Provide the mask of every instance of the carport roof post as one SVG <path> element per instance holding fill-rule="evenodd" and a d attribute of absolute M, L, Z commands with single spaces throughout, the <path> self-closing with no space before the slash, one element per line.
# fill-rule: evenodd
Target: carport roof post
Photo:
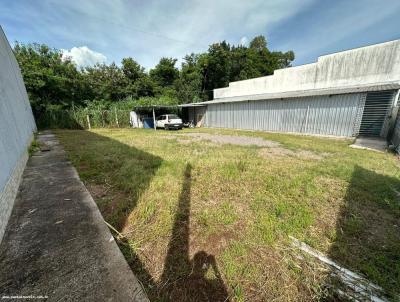
<path fill-rule="evenodd" d="M 156 127 L 157 129 L 156 124 L 155 113 L 154 106 L 152 110 L 153 116 L 153 121 L 154 129 L 156 132 Z"/>

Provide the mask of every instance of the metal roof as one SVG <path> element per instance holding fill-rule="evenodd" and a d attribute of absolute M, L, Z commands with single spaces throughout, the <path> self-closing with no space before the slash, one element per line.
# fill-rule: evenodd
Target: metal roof
<path fill-rule="evenodd" d="M 133 106 L 133 108 L 144 109 L 162 108 L 176 108 L 180 106 L 178 105 L 136 105 L 138 106 Z"/>
<path fill-rule="evenodd" d="M 207 105 L 203 103 L 207 103 L 205 102 L 200 102 L 198 103 L 194 103 L 182 104 L 178 106 L 181 107 L 203 107 Z"/>
<path fill-rule="evenodd" d="M 314 96 L 327 95 L 331 95 L 344 94 L 366 92 L 375 91 L 392 90 L 396 90 L 400 88 L 400 82 L 389 82 L 385 83 L 377 83 L 372 85 L 368 85 L 348 86 L 337 88 L 331 88 L 315 89 L 292 91 L 273 93 L 256 94 L 244 96 L 231 97 L 214 99 L 214 100 L 196 103 L 192 103 L 179 105 L 181 107 L 187 107 L 204 106 L 210 104 L 226 103 L 237 102 L 249 101 L 266 100 L 277 99 L 294 98 Z"/>

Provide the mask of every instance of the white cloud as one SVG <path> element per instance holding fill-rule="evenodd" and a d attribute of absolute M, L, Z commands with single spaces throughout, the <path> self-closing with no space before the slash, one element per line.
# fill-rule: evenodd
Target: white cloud
<path fill-rule="evenodd" d="M 107 62 L 115 61 L 118 65 L 123 57 L 132 57 L 148 69 L 154 67 L 163 55 L 180 59 L 188 53 L 206 51 L 209 44 L 223 40 L 236 45 L 244 36 L 249 40 L 258 35 L 265 35 L 268 41 L 273 35 L 274 44 L 268 44 L 273 49 L 285 51 L 293 48 L 299 58 L 314 51 L 331 48 L 330 44 L 338 44 L 341 40 L 369 34 L 360 32 L 399 10 L 399 0 L 387 0 L 383 6 L 379 0 L 365 0 L 343 1 L 324 9 L 319 5 L 317 0 L 253 0 L 249 1 L 233 0 L 161 0 L 155 1 L 95 0 L 72 0 L 66 1 L 44 0 L 42 1 L 12 1 L 0 9 L 0 19 L 6 20 L 5 29 L 10 28 L 9 39 L 24 42 L 44 42 L 55 48 L 69 48 L 73 45 L 87 45 L 107 56 Z M 298 24 L 299 31 L 291 27 L 290 23 L 296 16 L 309 11 L 313 12 L 312 22 L 308 22 L 306 27 Z M 87 64 L 91 60 L 82 60 L 79 64 Z M 290 35 L 294 30 L 297 35 Z"/>
<path fill-rule="evenodd" d="M 245 36 L 244 36 L 240 39 L 239 44 L 243 46 L 248 46 L 249 41 L 247 37 Z"/>
<path fill-rule="evenodd" d="M 24 20 L 23 35 L 19 35 L 13 39 L 25 41 L 24 36 L 37 42 L 46 41 L 50 45 L 57 48 L 68 45 L 89 45 L 107 56 L 108 62 L 114 61 L 118 64 L 123 57 L 131 56 L 141 64 L 148 68 L 154 67 L 162 56 L 174 57 L 180 59 L 189 53 L 205 51 L 211 43 L 226 40 L 230 43 L 236 44 L 242 36 L 251 37 L 261 34 L 268 35 L 276 23 L 292 16 L 302 10 L 315 0 L 254 0 L 250 1 L 212 0 L 193 0 L 189 1 L 175 0 L 142 1 L 106 0 L 77 0 L 63 1 L 48 0 L 32 3 L 28 2 L 23 10 L 15 3 L 11 9 L 6 8 L 6 15 L 18 21 Z"/>
<path fill-rule="evenodd" d="M 76 63 L 77 66 L 81 67 L 92 66 L 96 64 L 97 63 L 103 63 L 107 60 L 106 56 L 101 53 L 94 51 L 90 49 L 86 46 L 83 46 L 79 47 L 74 47 L 70 49 L 72 50 L 67 50 L 63 49 L 62 52 L 62 57 L 65 58 L 71 58 L 72 61 Z"/>

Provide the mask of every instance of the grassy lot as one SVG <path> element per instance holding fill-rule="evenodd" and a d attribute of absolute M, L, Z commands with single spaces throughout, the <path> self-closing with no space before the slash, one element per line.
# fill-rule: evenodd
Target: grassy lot
<path fill-rule="evenodd" d="M 292 235 L 324 253 L 345 267 L 365 275 L 370 280 L 384 288 L 392 300 L 400 290 L 400 164 L 394 155 L 349 148 L 350 141 L 257 132 L 199 129 L 176 132 L 124 129 L 104 129 L 92 131 L 60 131 L 56 132 L 81 176 L 97 203 L 106 221 L 113 225 L 128 239 L 119 245 L 132 268 L 142 281 L 152 301 L 278 301 L 324 299 L 329 294 L 327 274 L 298 256 L 290 244 L 288 235 Z M 258 137 L 278 143 L 265 146 L 226 144 L 184 135 L 191 132 Z"/>

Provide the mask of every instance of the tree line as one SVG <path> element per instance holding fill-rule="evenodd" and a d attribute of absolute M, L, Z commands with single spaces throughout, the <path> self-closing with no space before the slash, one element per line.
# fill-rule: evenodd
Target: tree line
<path fill-rule="evenodd" d="M 175 104 L 197 102 L 212 99 L 212 89 L 226 87 L 229 82 L 270 75 L 277 69 L 289 67 L 294 59 L 293 51 L 282 52 L 269 50 L 264 36 L 257 36 L 247 46 L 239 45 L 231 45 L 225 41 L 218 43 L 211 44 L 206 52 L 197 54 L 192 53 L 184 57 L 180 67 L 177 67 L 177 59 L 163 57 L 154 68 L 148 71 L 131 57 L 123 58 L 121 64 L 97 64 L 93 66 L 82 68 L 78 68 L 70 58 L 65 58 L 60 50 L 52 48 L 44 44 L 24 44 L 16 42 L 13 49 L 21 70 L 35 116 L 44 112 L 54 110 L 67 110 L 75 107 L 94 107 L 105 110 L 111 106 L 130 107 L 134 104 Z"/>

